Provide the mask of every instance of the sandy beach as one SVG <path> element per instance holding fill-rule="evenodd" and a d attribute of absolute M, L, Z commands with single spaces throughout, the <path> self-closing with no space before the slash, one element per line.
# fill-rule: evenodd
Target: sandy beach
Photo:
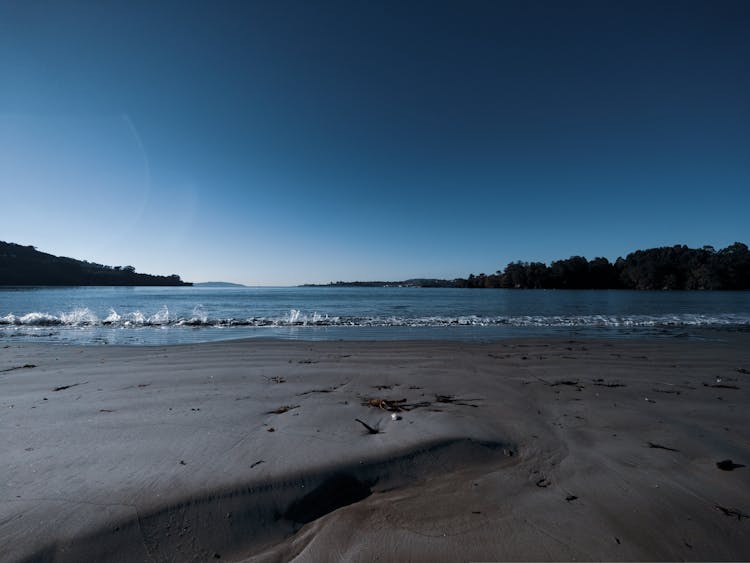
<path fill-rule="evenodd" d="M 719 333 L 710 339 L 593 340 L 579 339 L 508 340 L 491 343 L 427 342 L 320 342 L 240 341 L 169 347 L 92 347 L 7 343 L 0 345 L 0 429 L 3 457 L 0 466 L 0 552 L 2 561 L 392 561 L 549 560 L 750 560 L 750 341 L 748 333 Z"/>

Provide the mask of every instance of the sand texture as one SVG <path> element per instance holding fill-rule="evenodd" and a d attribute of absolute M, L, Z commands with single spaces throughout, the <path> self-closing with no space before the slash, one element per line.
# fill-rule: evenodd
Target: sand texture
<path fill-rule="evenodd" d="M 491 343 L 423 342 L 302 342 L 242 341 L 171 347 L 92 347 L 7 343 L 0 345 L 0 561 L 386 561 L 553 560 L 750 560 L 750 463 L 750 334 L 722 333 L 713 340 L 510 340 Z"/>

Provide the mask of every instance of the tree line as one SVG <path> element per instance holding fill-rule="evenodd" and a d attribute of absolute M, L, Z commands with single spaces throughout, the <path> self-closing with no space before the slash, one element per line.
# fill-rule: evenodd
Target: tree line
<path fill-rule="evenodd" d="M 738 242 L 717 251 L 711 245 L 696 249 L 681 245 L 638 250 L 612 263 L 607 258 L 599 257 L 590 261 L 580 255 L 552 262 L 549 266 L 541 262 L 511 262 L 501 271 L 488 275 L 484 273 L 454 280 L 454 287 L 479 288 L 566 289 L 629 289 L 654 290 L 750 290 L 750 251 L 746 244 Z"/>
<path fill-rule="evenodd" d="M 35 247 L 0 241 L 0 286 L 21 286 L 42 285 L 59 286 L 174 286 L 193 285 L 182 281 L 178 275 L 161 276 L 137 273 L 133 266 L 110 266 L 64 257 L 60 257 L 38 251 Z"/>

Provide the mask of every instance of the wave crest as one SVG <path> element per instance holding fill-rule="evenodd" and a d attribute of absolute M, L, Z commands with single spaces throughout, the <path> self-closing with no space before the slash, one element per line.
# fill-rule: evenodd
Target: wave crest
<path fill-rule="evenodd" d="M 212 318 L 200 304 L 193 309 L 191 316 L 174 316 L 165 306 L 155 313 L 148 315 L 138 310 L 122 314 L 112 309 L 102 319 L 87 307 L 78 308 L 55 315 L 45 312 L 30 312 L 22 315 L 8 314 L 0 317 L 0 327 L 35 326 L 136 328 L 141 327 L 299 327 L 333 326 L 372 327 L 419 327 L 484 326 L 585 328 L 692 327 L 721 328 L 750 327 L 750 317 L 733 314 L 710 315 L 704 314 L 626 315 L 539 315 L 517 316 L 480 316 L 476 315 L 407 317 L 391 316 L 332 316 L 315 312 L 308 314 L 294 308 L 285 314 L 245 318 Z"/>

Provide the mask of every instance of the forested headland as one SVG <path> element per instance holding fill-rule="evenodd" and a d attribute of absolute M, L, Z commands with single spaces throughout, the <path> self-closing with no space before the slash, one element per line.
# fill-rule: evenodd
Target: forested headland
<path fill-rule="evenodd" d="M 0 241 L 0 286 L 188 286 L 193 284 L 181 280 L 179 275 L 161 276 L 137 273 L 133 266 L 110 266 L 57 256 L 38 251 L 35 247 Z"/>
<path fill-rule="evenodd" d="M 424 278 L 401 281 L 340 281 L 322 285 L 307 284 L 314 287 L 433 287 L 535 289 L 627 289 L 652 290 L 750 290 L 750 251 L 744 243 L 737 242 L 718 251 L 710 245 L 695 249 L 682 245 L 638 250 L 612 262 L 600 256 L 591 260 L 581 256 L 575 256 L 550 263 L 517 261 L 509 263 L 504 269 L 488 275 L 483 273 L 453 280 Z"/>
<path fill-rule="evenodd" d="M 577 256 L 551 262 L 549 266 L 541 262 L 524 262 L 520 261 L 509 263 L 504 270 L 488 275 L 483 273 L 455 280 L 454 287 L 482 288 L 563 289 L 628 289 L 653 290 L 750 290 L 750 251 L 746 244 L 737 242 L 719 251 L 710 246 L 695 249 L 682 245 L 638 250 L 613 262 L 601 257 L 588 261 L 585 257 Z"/>

